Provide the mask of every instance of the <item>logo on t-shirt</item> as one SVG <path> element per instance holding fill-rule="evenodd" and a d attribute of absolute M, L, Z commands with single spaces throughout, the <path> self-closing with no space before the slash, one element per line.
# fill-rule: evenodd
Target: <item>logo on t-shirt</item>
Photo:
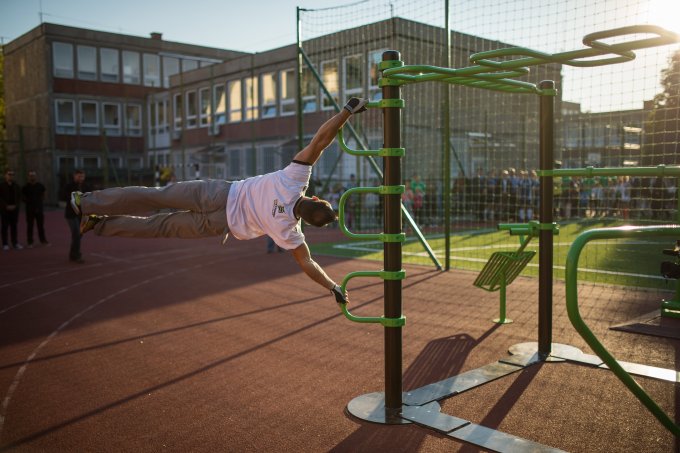
<path fill-rule="evenodd" d="M 272 218 L 273 216 L 274 218 L 278 211 L 278 213 L 283 213 L 285 212 L 285 208 L 283 205 L 279 205 L 278 203 L 278 199 L 275 199 L 273 205 L 272 214 Z"/>

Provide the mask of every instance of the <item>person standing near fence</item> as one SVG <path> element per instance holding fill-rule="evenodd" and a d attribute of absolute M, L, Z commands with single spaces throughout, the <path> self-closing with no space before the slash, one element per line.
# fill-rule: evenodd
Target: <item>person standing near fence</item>
<path fill-rule="evenodd" d="M 27 235 L 27 248 L 33 248 L 33 228 L 34 222 L 37 226 L 39 240 L 42 245 L 50 245 L 46 238 L 44 226 L 44 201 L 46 193 L 46 189 L 44 185 L 38 181 L 36 172 L 32 170 L 28 172 L 27 182 L 22 189 L 23 200 L 25 204 L 26 213 Z"/>
<path fill-rule="evenodd" d="M 69 261 L 80 264 L 84 263 L 81 252 L 81 234 L 80 229 L 81 217 L 80 213 L 75 212 L 70 202 L 72 192 L 87 192 L 91 191 L 91 187 L 85 182 L 85 172 L 82 170 L 75 170 L 73 174 L 72 181 L 66 184 L 62 191 L 60 199 L 66 203 L 64 216 L 68 224 L 71 234 L 71 242 L 69 254 Z"/>
<path fill-rule="evenodd" d="M 4 176 L 4 180 L 0 185 L 0 207 L 1 229 L 3 251 L 10 251 L 10 246 L 8 240 L 8 231 L 11 241 L 11 247 L 17 250 L 22 249 L 22 245 L 18 242 L 17 231 L 17 227 L 19 215 L 19 209 L 21 198 L 21 191 L 18 185 L 14 180 L 15 174 L 13 170 L 7 169 Z"/>

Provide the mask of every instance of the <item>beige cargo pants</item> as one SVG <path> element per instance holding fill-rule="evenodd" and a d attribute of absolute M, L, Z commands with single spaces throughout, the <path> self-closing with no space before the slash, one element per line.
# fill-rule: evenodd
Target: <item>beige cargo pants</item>
<path fill-rule="evenodd" d="M 103 236 L 116 236 L 142 238 L 198 238 L 228 234 L 226 207 L 231 182 L 221 180 L 196 180 L 176 183 L 162 188 L 144 187 L 131 187 L 113 188 L 86 193 L 81 198 L 81 208 L 84 220 L 86 215 L 94 214 L 104 217 L 94 228 L 95 234 Z M 168 208 L 172 212 L 157 212 Z"/>

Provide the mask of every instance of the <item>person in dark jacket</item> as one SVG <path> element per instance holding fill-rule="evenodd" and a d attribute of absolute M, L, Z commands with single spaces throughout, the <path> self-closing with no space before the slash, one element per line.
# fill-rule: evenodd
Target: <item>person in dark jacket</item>
<path fill-rule="evenodd" d="M 28 248 L 32 248 L 33 244 L 33 230 L 34 223 L 37 224 L 38 236 L 42 245 L 50 245 L 46 238 L 44 226 L 44 213 L 43 206 L 46 192 L 46 188 L 42 183 L 38 181 L 36 172 L 32 170 L 28 172 L 28 178 L 27 183 L 22 187 L 23 200 L 25 204 L 27 229 L 27 244 Z"/>
<path fill-rule="evenodd" d="M 82 170 L 75 170 L 73 174 L 73 180 L 65 185 L 62 191 L 60 199 L 66 203 L 65 213 L 64 216 L 69 226 L 71 233 L 71 243 L 69 255 L 69 261 L 77 263 L 84 263 L 80 249 L 81 241 L 80 225 L 81 221 L 81 214 L 74 211 L 70 202 L 72 192 L 88 192 L 92 190 L 90 186 L 85 181 L 85 172 Z"/>
<path fill-rule="evenodd" d="M 19 209 L 21 198 L 21 191 L 19 186 L 14 180 L 15 174 L 13 170 L 7 169 L 4 176 L 4 181 L 0 182 L 0 209 L 1 231 L 3 251 L 10 251 L 10 246 L 8 240 L 8 230 L 10 234 L 12 248 L 19 250 L 24 247 L 18 242 L 17 231 L 17 227 L 19 215 Z"/>

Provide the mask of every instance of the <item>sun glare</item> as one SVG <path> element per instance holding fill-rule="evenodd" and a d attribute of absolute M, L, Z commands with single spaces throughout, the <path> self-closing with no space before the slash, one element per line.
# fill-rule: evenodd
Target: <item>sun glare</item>
<path fill-rule="evenodd" d="M 670 31 L 680 34 L 680 0 L 651 0 L 649 8 L 649 23 L 651 24 L 660 26 Z"/>

